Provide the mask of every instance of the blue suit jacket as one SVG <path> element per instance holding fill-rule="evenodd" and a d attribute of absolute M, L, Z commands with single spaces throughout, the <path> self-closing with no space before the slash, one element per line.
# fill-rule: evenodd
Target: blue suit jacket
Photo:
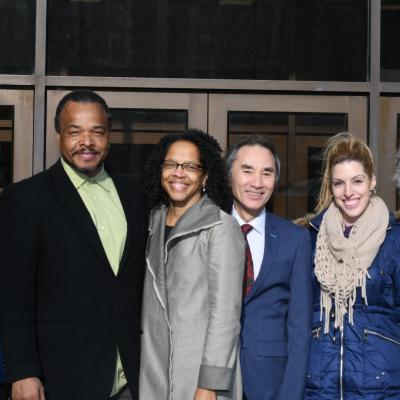
<path fill-rule="evenodd" d="M 241 348 L 241 364 L 244 390 L 247 400 L 303 400 L 305 382 L 309 353 L 310 329 L 312 309 L 312 274 L 311 251 L 309 232 L 282 218 L 266 213 L 266 227 L 264 256 L 260 272 L 251 290 L 244 299 L 242 315 Z"/>

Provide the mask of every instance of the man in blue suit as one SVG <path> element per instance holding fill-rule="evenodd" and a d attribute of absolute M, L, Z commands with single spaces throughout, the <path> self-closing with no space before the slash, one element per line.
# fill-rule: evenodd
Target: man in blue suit
<path fill-rule="evenodd" d="M 311 310 L 311 250 L 308 232 L 286 220 L 267 212 L 265 206 L 271 197 L 279 179 L 280 163 L 272 142 L 260 136 L 251 136 L 235 144 L 229 149 L 226 159 L 233 197 L 233 208 L 232 213 L 241 226 L 247 241 L 242 317 L 241 344 L 241 362 L 244 396 L 246 400 L 303 400 L 309 349 Z"/>

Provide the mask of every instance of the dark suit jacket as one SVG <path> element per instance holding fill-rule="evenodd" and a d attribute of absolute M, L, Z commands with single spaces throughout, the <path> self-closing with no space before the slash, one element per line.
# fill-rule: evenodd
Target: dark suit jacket
<path fill-rule="evenodd" d="M 311 299 L 312 295 L 311 282 L 312 266 L 309 232 L 288 221 L 268 213 L 266 217 L 265 245 L 264 256 L 260 272 L 251 290 L 245 297 L 242 312 L 241 351 L 241 363 L 244 391 L 248 400 L 304 400 L 305 377 L 308 361 L 311 315 Z"/>
<path fill-rule="evenodd" d="M 0 274 L 1 336 L 8 381 L 12 382 L 27 377 L 37 376 L 41 378 L 47 391 L 47 400 L 107 399 L 112 389 L 118 347 L 131 391 L 136 399 L 140 349 L 140 305 L 144 259 L 145 235 L 145 215 L 141 188 L 126 177 L 113 178 L 123 206 L 128 224 L 126 243 L 117 278 L 113 273 L 90 215 L 59 161 L 48 170 L 7 188 L 0 197 L 0 249 L 1 259 Z"/>

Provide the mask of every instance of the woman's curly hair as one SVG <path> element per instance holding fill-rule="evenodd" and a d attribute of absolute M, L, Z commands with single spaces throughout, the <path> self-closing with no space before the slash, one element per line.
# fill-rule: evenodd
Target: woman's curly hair
<path fill-rule="evenodd" d="M 232 204 L 230 192 L 227 181 L 225 165 L 221 156 L 222 150 L 216 139 L 209 135 L 199 130 L 190 129 L 180 133 L 174 134 L 163 137 L 149 157 L 145 167 L 144 176 L 145 188 L 150 209 L 161 204 L 169 205 L 169 197 L 163 189 L 161 183 L 161 176 L 162 164 L 171 145 L 178 141 L 184 141 L 192 143 L 198 148 L 200 156 L 200 162 L 208 176 L 205 189 L 211 200 L 222 209 L 227 212 L 231 211 Z"/>

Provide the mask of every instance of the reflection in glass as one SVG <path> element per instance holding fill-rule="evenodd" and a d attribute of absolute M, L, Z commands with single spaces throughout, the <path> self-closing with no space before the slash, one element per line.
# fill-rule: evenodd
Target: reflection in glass
<path fill-rule="evenodd" d="M 151 110 L 129 109 L 112 109 L 112 129 L 110 135 L 110 140 L 111 146 L 109 155 L 106 161 L 107 169 L 113 172 L 131 174 L 140 177 L 144 166 L 151 151 L 163 136 L 173 133 L 184 131 L 187 127 L 187 123 L 188 119 L 187 110 Z"/>
<path fill-rule="evenodd" d="M 53 75 L 71 75 L 204 78 L 270 79 L 361 81 L 366 81 L 368 2 L 364 0 L 307 0 L 293 1 L 271 0 L 241 1 L 207 0 L 121 0 L 81 1 L 52 0 L 47 3 L 48 13 L 47 39 L 47 73 Z"/>
<path fill-rule="evenodd" d="M 278 188 L 267 205 L 269 210 L 283 217 L 291 219 L 302 217 L 307 213 L 313 211 L 316 201 L 320 186 L 320 173 L 322 165 L 322 152 L 327 139 L 331 136 L 347 129 L 347 114 L 288 113 L 240 112 L 229 112 L 228 117 L 228 143 L 232 144 L 244 137 L 251 134 L 258 134 L 265 135 L 273 141 L 281 160 L 281 177 Z"/>
<path fill-rule="evenodd" d="M 0 14 L 1 18 L 0 29 L 0 74 L 32 74 L 34 69 L 35 39 L 35 17 L 36 9 L 34 0 L 0 0 Z"/>
<path fill-rule="evenodd" d="M 13 107 L 9 106 L 0 106 L 0 191 L 7 185 L 12 183 L 13 150 Z"/>
<path fill-rule="evenodd" d="M 400 54 L 399 50 L 400 46 L 400 2 L 391 0 L 382 0 L 381 11 L 381 81 L 400 81 Z"/>

